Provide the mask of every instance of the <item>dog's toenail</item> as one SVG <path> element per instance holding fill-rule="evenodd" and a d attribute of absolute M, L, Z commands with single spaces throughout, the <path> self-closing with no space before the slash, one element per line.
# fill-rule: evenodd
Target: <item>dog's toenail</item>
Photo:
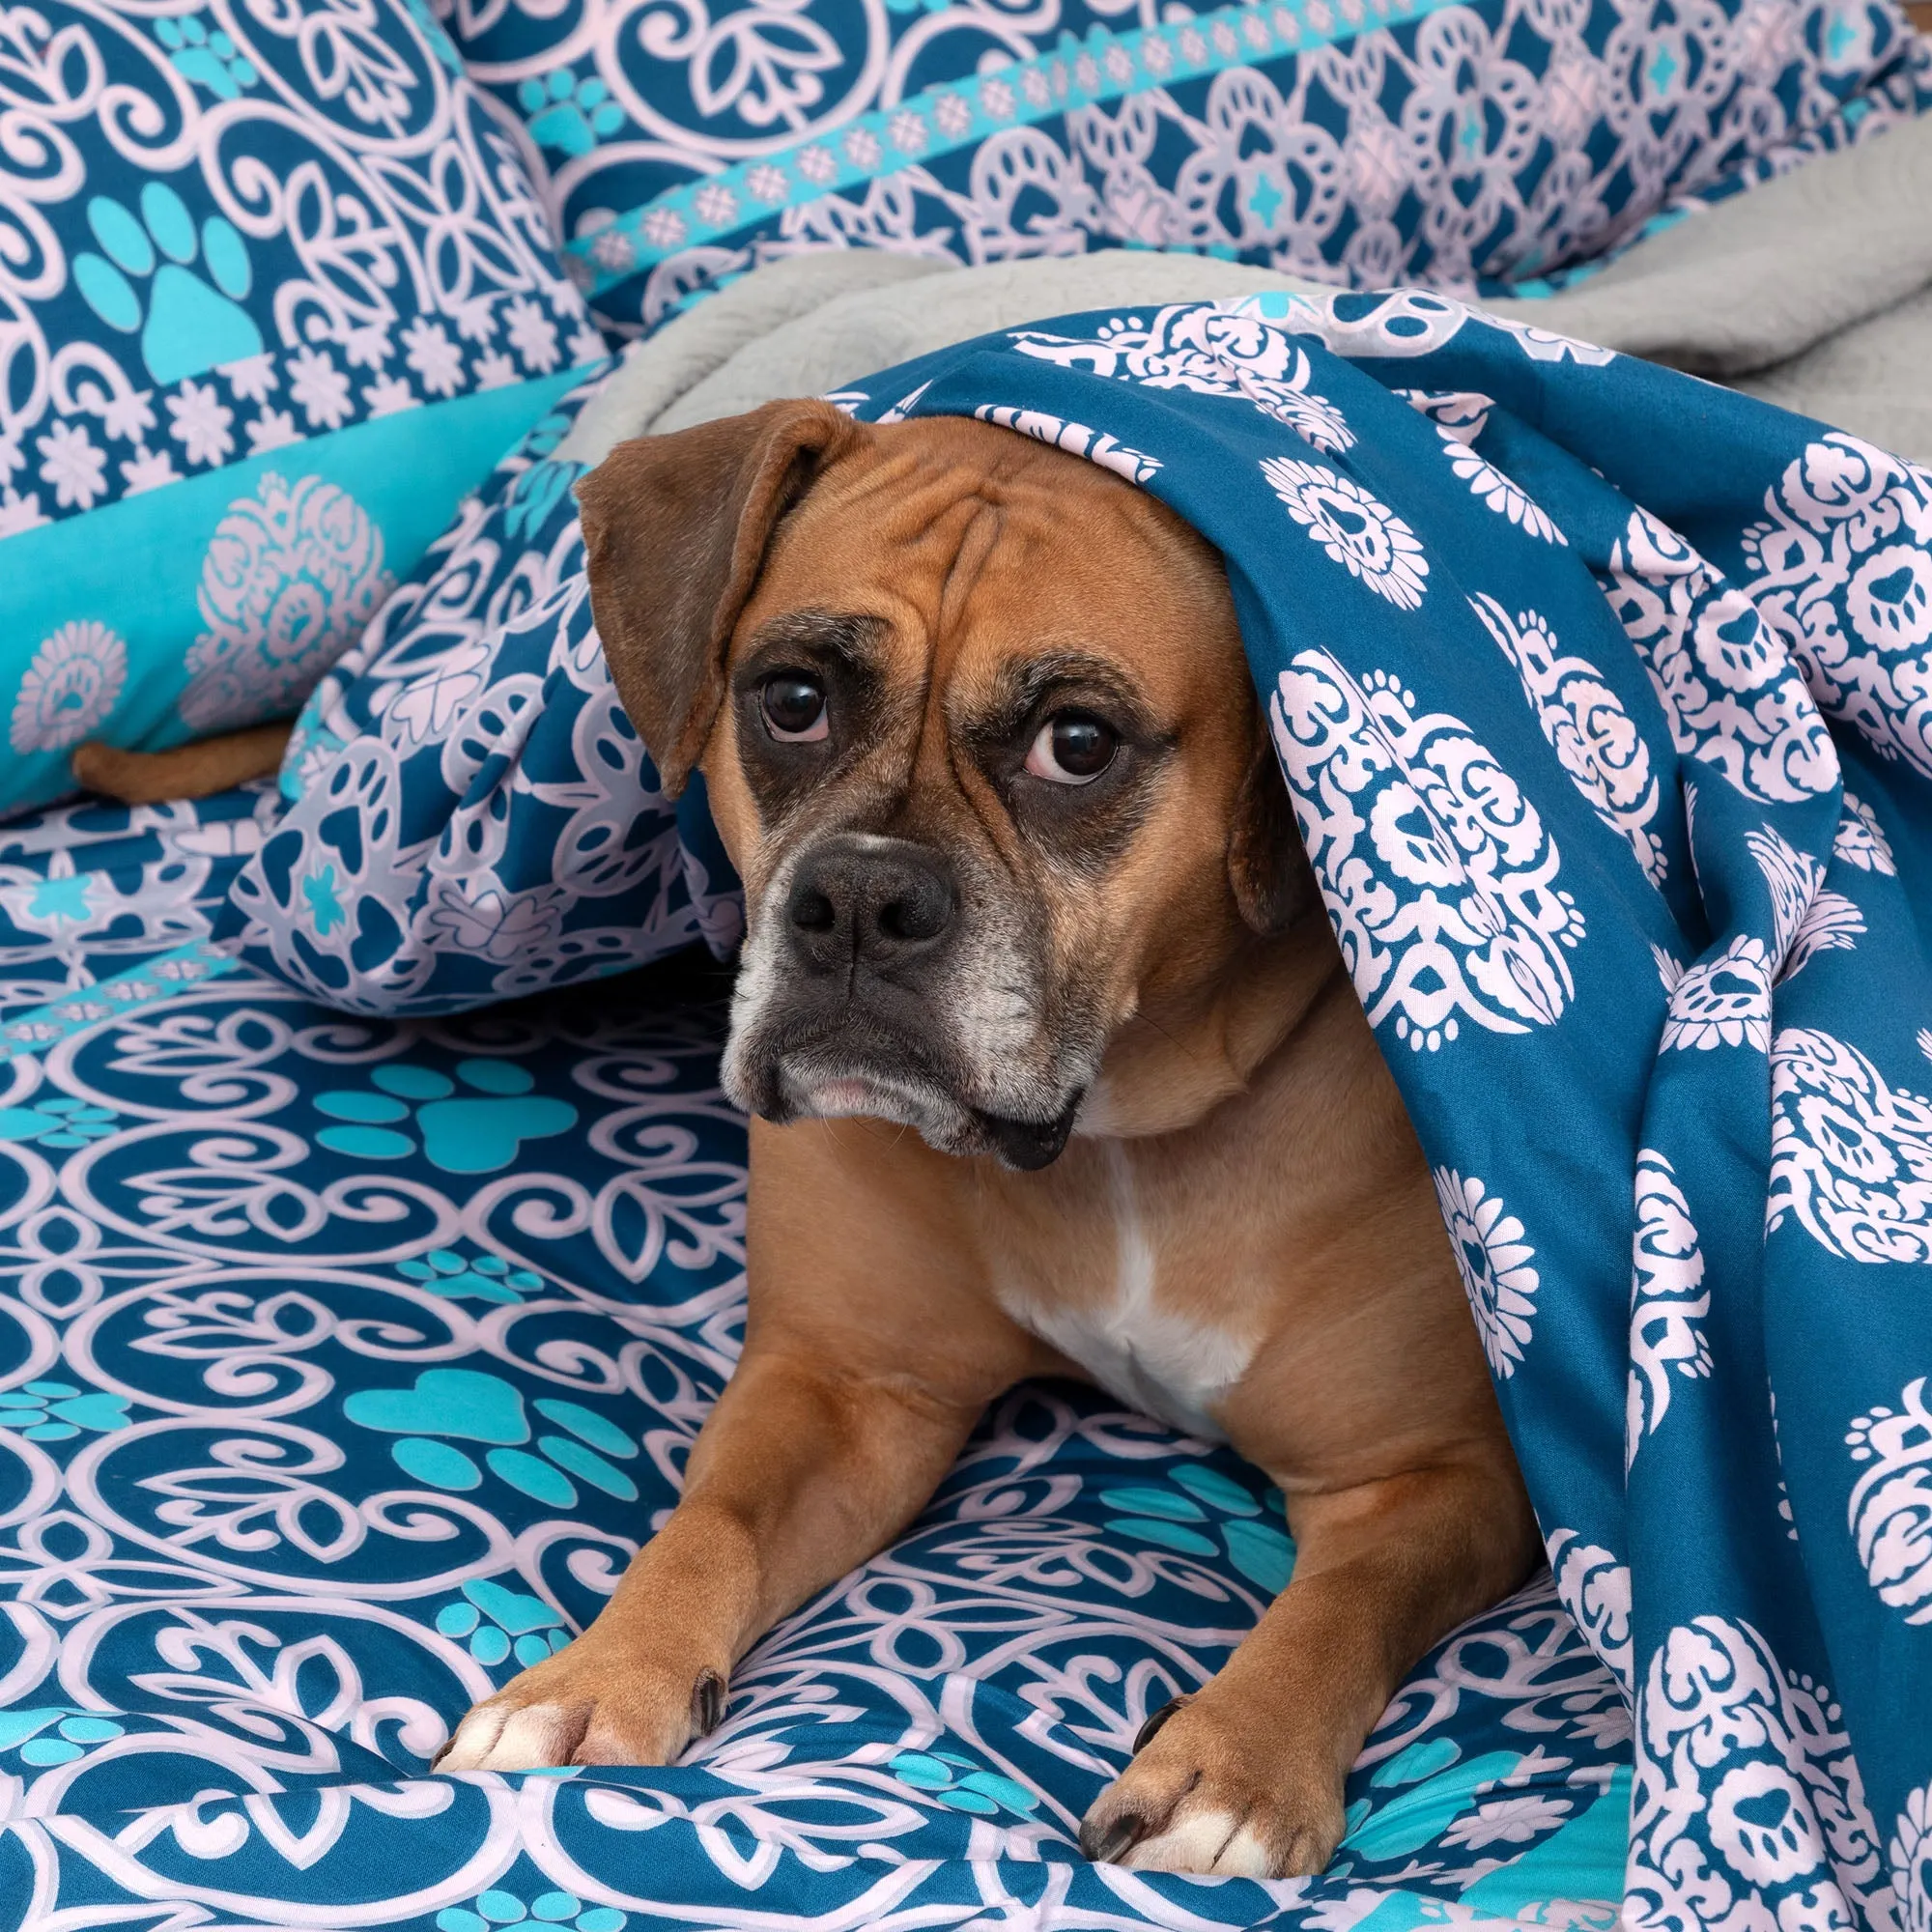
<path fill-rule="evenodd" d="M 1084 1856 L 1092 1862 L 1116 1862 L 1136 1845 L 1146 1833 L 1146 1823 L 1138 1817 L 1126 1816 L 1115 1820 L 1102 1831 L 1096 1833 L 1091 1823 L 1083 1824 L 1080 1833 L 1080 1845 Z"/>
<path fill-rule="evenodd" d="M 456 1742 L 456 1734 L 452 1733 L 432 1758 L 429 1765 L 429 1774 L 434 1775 L 453 1748 Z"/>
<path fill-rule="evenodd" d="M 1132 1754 L 1138 1755 L 1180 1707 L 1180 1700 L 1174 1697 L 1150 1714 L 1137 1733 L 1132 1746 Z"/>
<path fill-rule="evenodd" d="M 707 1735 L 716 1728 L 724 1713 L 725 1690 L 724 1679 L 714 1670 L 707 1668 L 699 1672 L 694 1686 L 691 1702 L 691 1719 L 695 1733 L 700 1736 Z"/>

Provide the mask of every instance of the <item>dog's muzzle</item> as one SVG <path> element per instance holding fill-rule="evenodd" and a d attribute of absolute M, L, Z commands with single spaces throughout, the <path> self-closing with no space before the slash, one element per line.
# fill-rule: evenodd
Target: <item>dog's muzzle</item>
<path fill-rule="evenodd" d="M 846 832 L 822 838 L 801 854 L 782 892 L 762 999 L 739 1016 L 748 1030 L 742 1052 L 734 1053 L 736 1097 L 769 1120 L 855 1115 L 903 1121 L 943 1152 L 996 1154 L 1010 1167 L 1044 1167 L 1063 1151 L 1085 1090 L 1052 1095 L 1053 1115 L 1035 1120 L 980 1105 L 967 1095 L 987 1096 L 987 1043 L 961 1037 L 962 1009 L 973 1003 L 965 990 L 985 969 L 970 940 L 955 873 L 942 853 L 913 840 Z"/>

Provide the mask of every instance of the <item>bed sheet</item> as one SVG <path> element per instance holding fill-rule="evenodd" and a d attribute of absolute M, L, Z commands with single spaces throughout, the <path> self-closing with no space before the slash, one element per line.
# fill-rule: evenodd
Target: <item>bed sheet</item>
<path fill-rule="evenodd" d="M 1073 1831 L 1151 1708 L 1206 1680 L 1288 1575 L 1293 1555 L 1278 1498 L 1253 1469 L 1068 1383 L 1022 1386 L 990 1410 L 955 1470 L 905 1539 L 790 1617 L 740 1665 L 722 1726 L 673 1768 L 431 1777 L 428 1763 L 467 1706 L 583 1626 L 675 1495 L 684 1453 L 737 1353 L 743 1311 L 744 1133 L 715 1083 L 724 981 L 706 957 L 458 1019 L 396 1022 L 333 1014 L 233 960 L 226 887 L 275 808 L 259 790 L 188 808 L 58 810 L 0 831 L 0 1926 L 576 1927 L 1311 1926 L 1327 1932 L 1499 1921 L 1609 1927 L 1621 1893 L 1631 1773 L 1626 1707 L 1543 1577 L 1425 1658 L 1372 1738 L 1350 1782 L 1350 1835 L 1322 1879 L 1271 1885 L 1135 1874 L 1082 1861 Z"/>

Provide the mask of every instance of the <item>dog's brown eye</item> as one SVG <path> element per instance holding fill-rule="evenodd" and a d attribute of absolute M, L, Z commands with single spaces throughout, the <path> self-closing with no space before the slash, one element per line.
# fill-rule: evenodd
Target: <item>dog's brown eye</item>
<path fill-rule="evenodd" d="M 1111 765 L 1119 746 L 1118 734 L 1101 720 L 1086 713 L 1068 711 L 1056 714 L 1042 725 L 1030 750 L 1025 768 L 1032 775 L 1060 784 L 1082 785 L 1094 781 Z"/>
<path fill-rule="evenodd" d="M 829 728 L 824 690 L 815 680 L 800 672 L 783 671 L 767 679 L 762 687 L 761 705 L 768 729 L 774 738 L 787 742 L 811 742 L 826 738 Z"/>

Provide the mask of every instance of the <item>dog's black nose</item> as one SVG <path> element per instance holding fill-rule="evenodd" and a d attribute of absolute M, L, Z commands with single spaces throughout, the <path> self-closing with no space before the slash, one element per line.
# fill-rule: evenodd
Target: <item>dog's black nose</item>
<path fill-rule="evenodd" d="M 935 852 L 908 840 L 848 834 L 823 841 L 801 861 L 788 895 L 786 914 L 795 945 L 810 964 L 823 970 L 842 970 L 855 961 L 883 969 L 928 951 L 948 932 L 955 912 L 956 895 L 951 874 Z"/>

